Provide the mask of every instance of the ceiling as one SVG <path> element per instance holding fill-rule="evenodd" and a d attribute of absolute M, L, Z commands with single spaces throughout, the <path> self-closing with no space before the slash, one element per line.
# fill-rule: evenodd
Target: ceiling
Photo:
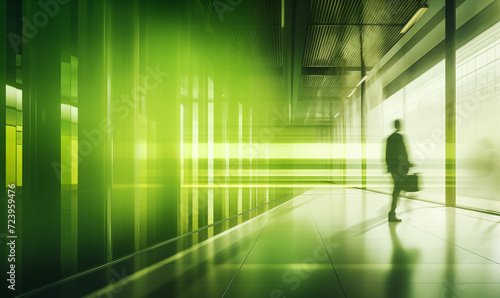
<path fill-rule="evenodd" d="M 356 86 L 361 79 L 363 71 L 367 72 L 390 50 L 403 35 L 399 32 L 426 0 L 231 0 L 199 0 L 208 18 L 209 30 L 213 35 L 217 53 L 233 70 L 233 75 L 248 83 L 246 88 L 239 87 L 233 93 L 243 98 L 251 95 L 252 87 L 265 86 L 276 89 L 266 100 L 278 100 L 291 104 L 293 124 L 330 124 L 337 113 L 341 112 L 341 103 Z"/>

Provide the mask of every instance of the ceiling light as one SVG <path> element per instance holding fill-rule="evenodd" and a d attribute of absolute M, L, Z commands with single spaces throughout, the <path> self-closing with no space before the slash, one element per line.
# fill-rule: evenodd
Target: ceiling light
<path fill-rule="evenodd" d="M 357 89 L 358 88 L 354 88 L 351 93 L 347 96 L 348 98 L 352 96 L 355 92 Z"/>
<path fill-rule="evenodd" d="M 369 77 L 365 75 L 361 80 L 352 91 L 347 97 L 351 97 L 355 92 L 357 90 L 357 86 L 358 87 Z"/>
<path fill-rule="evenodd" d="M 366 80 L 368 76 L 364 76 L 361 80 L 356 86 L 357 87 L 358 87 Z"/>
<path fill-rule="evenodd" d="M 423 15 L 429 8 L 430 7 L 426 4 L 423 5 L 415 14 L 404 27 L 401 32 L 403 34 L 407 32 Z"/>

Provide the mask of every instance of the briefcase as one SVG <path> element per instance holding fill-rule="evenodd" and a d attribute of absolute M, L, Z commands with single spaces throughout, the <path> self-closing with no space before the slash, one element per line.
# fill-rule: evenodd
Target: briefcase
<path fill-rule="evenodd" d="M 419 183 L 418 174 L 414 173 L 416 174 L 407 175 L 404 184 L 404 190 L 407 192 L 418 192 L 419 190 Z"/>

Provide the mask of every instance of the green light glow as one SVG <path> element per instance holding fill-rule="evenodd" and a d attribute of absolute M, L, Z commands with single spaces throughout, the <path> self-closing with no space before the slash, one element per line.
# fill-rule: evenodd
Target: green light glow
<path fill-rule="evenodd" d="M 16 88 L 8 85 L 6 85 L 6 114 L 7 118 L 6 127 L 6 180 L 7 184 L 14 184 L 18 186 L 22 186 L 22 137 L 23 133 L 22 118 L 22 90 Z"/>
<path fill-rule="evenodd" d="M 344 44 L 337 27 L 328 25 L 327 15 L 310 20 L 297 9 L 310 1 L 269 1 L 269 11 L 261 12 L 258 1 L 225 1 L 233 3 L 242 2 L 219 15 L 211 1 L 88 0 L 84 1 L 58 1 L 58 12 L 17 50 L 9 44 L 8 34 L 26 35 L 21 22 L 41 12 L 38 1 L 0 1 L 1 32 L 5 43 L 0 54 L 0 85 L 5 87 L 5 163 L 6 184 L 14 183 L 19 190 L 23 258 L 19 262 L 26 281 L 20 294 L 130 255 L 183 235 L 195 246 L 164 261 L 169 263 L 215 240 L 239 223 L 243 225 L 310 189 L 363 187 L 389 195 L 393 185 L 384 163 L 384 141 L 393 130 L 392 121 L 401 117 L 410 156 L 422 178 L 423 190 L 414 196 L 438 203 L 445 203 L 446 149 L 445 61 L 441 57 L 417 56 L 422 44 L 399 58 L 385 57 L 379 66 L 375 58 L 384 46 L 381 32 L 400 25 L 392 24 L 361 38 L 381 49 L 365 53 L 370 63 L 368 72 L 363 62 L 358 65 L 359 35 Z M 458 205 L 499 212 L 500 140 L 495 133 L 500 130 L 498 95 L 500 91 L 500 23 L 487 26 L 487 30 L 466 40 L 457 52 L 457 115 L 456 180 Z M 437 52 L 443 45 L 439 27 L 424 39 Z M 313 1 L 310 10 L 320 10 L 322 1 Z M 323 45 L 313 41 L 325 34 Z M 407 46 L 401 43 L 390 54 Z M 140 270 L 134 278 L 148 273 Z M 303 32 L 303 44 L 297 41 Z"/>

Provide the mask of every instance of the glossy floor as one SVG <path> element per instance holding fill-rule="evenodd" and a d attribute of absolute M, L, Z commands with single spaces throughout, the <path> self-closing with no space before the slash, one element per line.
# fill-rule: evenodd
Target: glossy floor
<path fill-rule="evenodd" d="M 86 296 L 94 297 L 349 297 L 500 297 L 500 217 L 471 211 L 444 207 L 414 200 L 402 199 L 398 208 L 398 216 L 403 219 L 403 223 L 388 223 L 386 218 L 390 198 L 384 195 L 350 189 L 321 187 L 311 190 L 271 211 L 207 240 L 164 258 L 157 252 L 151 252 L 149 256 L 138 256 L 132 263 L 146 263 L 143 269 L 129 272 L 115 264 L 112 271 L 108 268 L 109 285 Z M 75 280 L 80 288 L 84 288 L 83 281 Z M 73 287 L 73 294 L 79 291 Z"/>

